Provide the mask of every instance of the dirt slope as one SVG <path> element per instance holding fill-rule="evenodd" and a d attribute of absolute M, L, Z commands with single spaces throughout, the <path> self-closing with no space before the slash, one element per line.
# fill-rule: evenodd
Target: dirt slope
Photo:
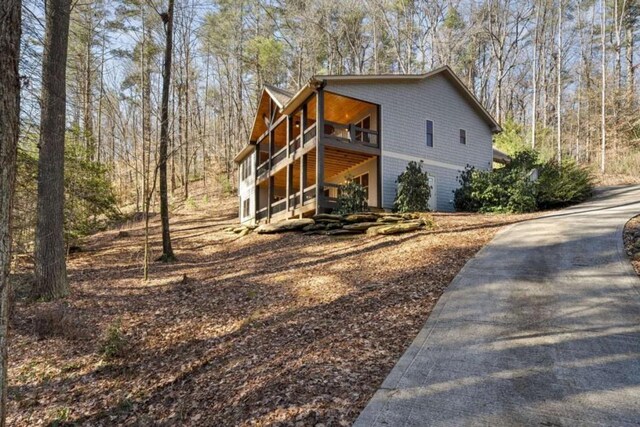
<path fill-rule="evenodd" d="M 292 234 L 266 236 L 250 235 L 239 239 L 220 230 L 236 222 L 236 200 L 227 198 L 210 202 L 194 198 L 172 216 L 174 247 L 179 261 L 169 265 L 153 263 L 150 282 L 142 282 L 142 222 L 125 225 L 126 238 L 117 229 L 92 236 L 83 244 L 83 252 L 71 255 L 68 271 L 73 294 L 61 304 L 31 302 L 18 296 L 11 346 L 9 424 L 20 426 L 46 425 L 53 422 L 83 425 L 316 425 L 350 425 L 420 328 L 444 288 L 464 264 L 503 226 L 527 216 L 436 214 L 437 229 L 393 237 L 354 236 L 346 239 Z M 124 346 L 119 357 L 106 358 L 103 354 L 105 331 L 119 325 Z M 44 322 L 62 323 L 62 330 L 42 333 L 43 313 L 65 313 L 62 321 L 44 318 Z M 152 240 L 154 255 L 160 255 L 159 220 L 153 218 Z"/>

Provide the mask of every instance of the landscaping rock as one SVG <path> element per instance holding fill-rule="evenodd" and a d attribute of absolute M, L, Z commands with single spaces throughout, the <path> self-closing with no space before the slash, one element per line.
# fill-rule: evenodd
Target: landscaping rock
<path fill-rule="evenodd" d="M 330 222 L 326 224 L 326 230 L 332 230 L 339 229 L 343 228 L 343 223 L 339 222 Z"/>
<path fill-rule="evenodd" d="M 362 232 L 363 231 L 355 230 L 340 229 L 336 229 L 334 230 L 330 230 L 325 233 L 328 235 L 333 236 L 346 235 L 361 234 Z"/>
<path fill-rule="evenodd" d="M 367 222 L 373 222 L 377 221 L 378 217 L 379 216 L 373 213 L 355 213 L 357 214 L 352 214 L 348 215 L 344 218 L 346 222 L 352 223 Z"/>
<path fill-rule="evenodd" d="M 380 226 L 380 223 L 376 222 L 360 222 L 362 223 L 358 223 L 348 224 L 343 227 L 343 229 L 348 230 L 366 231 L 369 228 L 375 226 Z"/>
<path fill-rule="evenodd" d="M 306 226 L 301 230 L 306 232 L 313 231 L 325 230 L 328 227 L 324 224 L 321 224 L 317 223 L 315 224 L 311 224 Z"/>
<path fill-rule="evenodd" d="M 386 215 L 377 219 L 377 222 L 382 223 L 396 223 L 402 221 L 403 221 L 403 217 L 399 216 L 390 215 Z"/>
<path fill-rule="evenodd" d="M 340 221 L 344 218 L 340 215 L 336 214 L 320 214 L 313 216 L 313 219 L 318 222 L 327 220 L 332 221 Z"/>
<path fill-rule="evenodd" d="M 314 220 L 310 218 L 304 218 L 300 219 L 285 220 L 276 223 L 266 224 L 261 225 L 255 230 L 259 234 L 270 234 L 291 231 L 301 230 L 306 226 L 315 224 Z"/>
<path fill-rule="evenodd" d="M 404 233 L 417 230 L 423 226 L 422 222 L 416 221 L 412 221 L 410 222 L 394 223 L 396 224 L 378 226 L 367 229 L 367 235 L 388 235 L 395 234 Z"/>

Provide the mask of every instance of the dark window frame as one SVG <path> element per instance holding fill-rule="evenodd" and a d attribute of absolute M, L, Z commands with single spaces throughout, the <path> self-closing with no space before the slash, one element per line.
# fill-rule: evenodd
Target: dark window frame
<path fill-rule="evenodd" d="M 467 141 L 466 140 L 466 130 L 464 129 L 460 129 L 459 135 L 460 143 L 466 145 Z"/>
<path fill-rule="evenodd" d="M 426 120 L 426 146 L 431 148 L 434 146 L 433 127 L 433 121 L 431 120 Z"/>

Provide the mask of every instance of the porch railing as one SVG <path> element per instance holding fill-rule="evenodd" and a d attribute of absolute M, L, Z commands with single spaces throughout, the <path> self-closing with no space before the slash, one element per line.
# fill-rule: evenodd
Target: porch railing
<path fill-rule="evenodd" d="M 325 121 L 325 138 L 333 139 L 345 143 L 362 145 L 376 148 L 379 146 L 378 141 L 378 132 L 374 130 L 358 127 L 353 124 L 346 124 L 329 121 Z"/>

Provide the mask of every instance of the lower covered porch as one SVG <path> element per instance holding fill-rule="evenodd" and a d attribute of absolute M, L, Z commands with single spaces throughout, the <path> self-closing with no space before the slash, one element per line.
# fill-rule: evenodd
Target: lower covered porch
<path fill-rule="evenodd" d="M 331 213 L 337 205 L 339 186 L 349 179 L 353 179 L 365 188 L 368 199 L 368 203 L 371 208 L 381 207 L 380 190 L 379 156 L 371 154 L 328 146 L 321 146 L 322 154 L 319 162 L 317 147 L 292 158 L 289 164 L 259 181 L 256 186 L 256 221 L 261 222 L 311 216 L 320 213 Z M 318 187 L 318 181 L 323 183 Z"/>

